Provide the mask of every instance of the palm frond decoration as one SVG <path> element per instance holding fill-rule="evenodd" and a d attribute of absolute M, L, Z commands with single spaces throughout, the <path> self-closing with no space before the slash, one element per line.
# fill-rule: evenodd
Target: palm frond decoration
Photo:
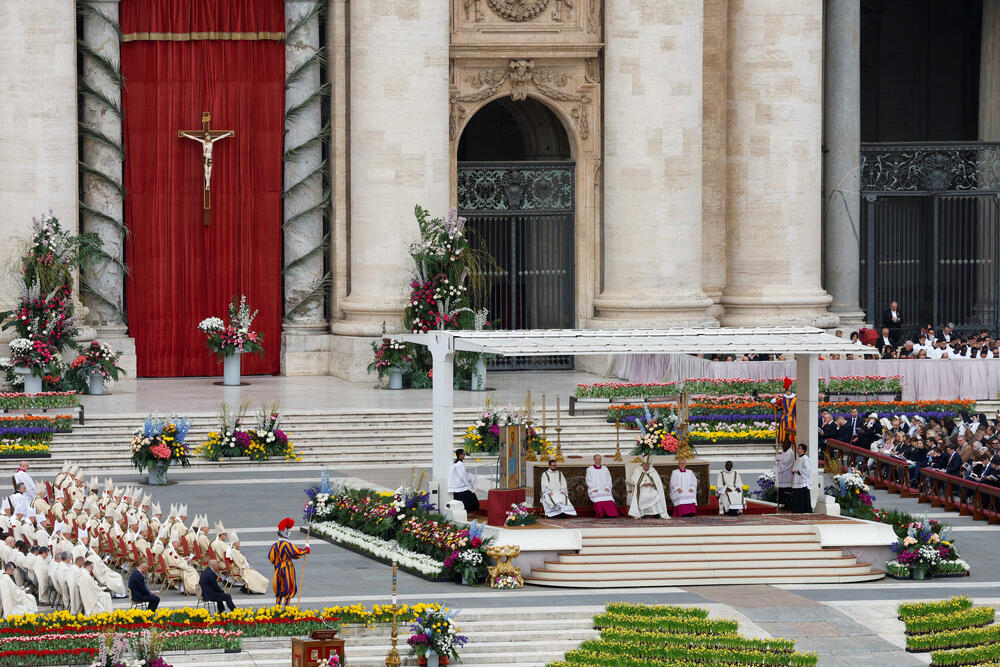
<path fill-rule="evenodd" d="M 77 0 L 76 7 L 77 15 L 82 16 L 94 16 L 100 19 L 114 30 L 120 43 L 122 37 L 119 24 L 117 20 L 105 14 L 95 7 L 92 3 L 87 0 Z"/>
<path fill-rule="evenodd" d="M 127 321 L 126 313 L 122 304 L 113 300 L 102 293 L 97 289 L 82 275 L 80 277 L 80 286 L 82 291 L 113 308 L 116 313 L 119 314 L 123 321 Z"/>
<path fill-rule="evenodd" d="M 122 112 L 119 104 L 103 93 L 90 86 L 84 79 L 80 78 L 78 84 L 78 91 L 81 96 L 89 97 L 103 104 L 120 117 Z"/>
<path fill-rule="evenodd" d="M 319 166 L 307 175 L 284 191 L 282 195 L 286 199 L 294 196 L 300 192 L 309 182 L 318 176 L 322 177 L 327 169 L 328 161 L 324 159 Z"/>
<path fill-rule="evenodd" d="M 119 65 L 96 51 L 92 47 L 82 40 L 77 41 L 78 50 L 82 55 L 86 56 L 95 62 L 104 73 L 119 87 L 123 86 L 123 80 Z"/>
<path fill-rule="evenodd" d="M 312 105 L 320 101 L 325 97 L 329 95 L 331 91 L 331 85 L 328 81 L 314 91 L 306 98 L 301 102 L 287 109 L 285 113 L 285 120 L 286 124 L 294 119 L 308 109 Z"/>
<path fill-rule="evenodd" d="M 78 133 L 82 138 L 92 140 L 112 148 L 118 153 L 119 161 L 124 161 L 125 155 L 124 146 L 119 142 L 109 137 L 104 133 L 85 123 L 79 121 L 78 126 Z"/>
<path fill-rule="evenodd" d="M 304 153 L 313 148 L 320 147 L 330 137 L 331 129 L 329 121 L 316 135 L 293 148 L 286 150 L 283 156 L 283 161 L 295 161 Z"/>
<path fill-rule="evenodd" d="M 295 82 L 307 74 L 310 68 L 314 65 L 322 65 L 326 63 L 326 47 L 323 46 L 307 59 L 300 63 L 287 75 L 285 81 L 287 89 L 290 84 Z"/>
<path fill-rule="evenodd" d="M 283 222 L 283 227 L 294 226 L 297 222 L 317 213 L 321 213 L 326 216 L 332 193 L 328 190 L 325 191 L 322 199 L 308 208 L 291 216 Z"/>
<path fill-rule="evenodd" d="M 129 233 L 127 226 L 122 222 L 104 212 L 89 206 L 81 200 L 77 202 L 81 212 L 99 219 L 115 226 L 122 234 L 124 236 Z"/>
<path fill-rule="evenodd" d="M 301 16 L 291 27 L 287 29 L 284 38 L 286 42 L 291 41 L 298 32 L 306 27 L 312 20 L 320 17 L 323 13 L 324 5 L 323 1 L 317 0 L 309 9 L 306 13 Z"/>
<path fill-rule="evenodd" d="M 282 269 L 282 273 L 286 274 L 295 268 L 316 257 L 324 255 L 328 248 L 329 234 L 326 234 L 317 245 L 301 256 L 291 261 Z"/>
<path fill-rule="evenodd" d="M 305 295 L 293 306 L 286 309 L 284 320 L 289 322 L 291 317 L 311 301 L 317 298 L 325 299 L 328 288 L 331 282 L 331 274 L 328 272 L 318 280 L 314 284 L 310 291 Z"/>
<path fill-rule="evenodd" d="M 82 172 L 93 176 L 109 185 L 122 196 L 125 197 L 125 190 L 123 185 L 111 177 L 85 163 L 82 161 L 78 161 L 78 164 Z"/>

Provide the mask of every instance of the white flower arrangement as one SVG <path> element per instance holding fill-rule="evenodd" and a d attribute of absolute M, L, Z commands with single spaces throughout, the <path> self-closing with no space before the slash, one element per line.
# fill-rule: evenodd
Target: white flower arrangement
<path fill-rule="evenodd" d="M 357 530 L 332 522 L 313 523 L 312 530 L 318 534 L 329 538 L 335 541 L 352 546 L 381 559 L 391 560 L 394 558 L 399 564 L 430 576 L 440 575 L 444 567 L 444 563 L 424 554 L 417 553 L 400 547 L 395 540 L 386 540 L 370 536 Z"/>
<path fill-rule="evenodd" d="M 199 329 L 206 333 L 217 333 L 222 331 L 225 329 L 225 325 L 222 319 L 217 317 L 209 317 L 202 320 L 198 325 L 198 329 Z"/>

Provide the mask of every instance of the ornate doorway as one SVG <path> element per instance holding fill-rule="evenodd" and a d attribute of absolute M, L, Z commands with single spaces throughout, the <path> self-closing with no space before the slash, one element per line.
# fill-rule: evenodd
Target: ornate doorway
<path fill-rule="evenodd" d="M 497 329 L 538 329 L 573 328 L 575 320 L 575 238 L 575 164 L 570 158 L 569 140 L 560 121 L 544 104 L 530 98 L 519 101 L 500 99 L 485 106 L 469 120 L 458 145 L 457 192 L 459 214 L 467 218 L 471 241 L 493 258 L 495 265 L 485 266 L 479 278 L 485 287 L 476 307 L 487 307 Z M 495 369 L 572 369 L 572 356 L 510 358 L 498 360 Z"/>

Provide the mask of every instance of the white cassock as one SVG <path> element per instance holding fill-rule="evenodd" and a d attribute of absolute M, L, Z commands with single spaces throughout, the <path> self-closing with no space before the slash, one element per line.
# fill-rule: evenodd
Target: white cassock
<path fill-rule="evenodd" d="M 585 478 L 589 497 L 592 502 L 610 501 L 614 502 L 611 490 L 612 486 L 612 481 L 610 473 L 606 466 L 602 466 L 598 469 L 591 465 L 587 470 Z"/>
<path fill-rule="evenodd" d="M 14 475 L 15 483 L 17 484 L 24 483 L 26 488 L 24 495 L 28 497 L 29 503 L 34 501 L 37 491 L 37 487 L 34 481 L 26 471 L 18 470 Z"/>
<path fill-rule="evenodd" d="M 76 573 L 80 602 L 84 613 L 88 615 L 104 612 L 109 612 L 113 610 L 113 606 L 110 593 L 102 590 L 95 579 L 86 569 L 78 568 Z"/>
<path fill-rule="evenodd" d="M 234 575 L 242 580 L 251 592 L 259 594 L 264 594 L 270 589 L 270 579 L 266 577 L 251 567 L 247 559 L 238 548 L 230 545 L 228 549 L 227 555 L 231 561 L 231 569 Z"/>
<path fill-rule="evenodd" d="M 64 576 L 64 567 L 62 562 L 51 559 L 48 564 L 49 579 L 50 585 L 55 591 L 58 597 L 63 600 L 64 604 L 68 607 L 68 592 L 65 585 Z"/>
<path fill-rule="evenodd" d="M 47 600 L 50 588 L 49 575 L 50 559 L 38 557 L 33 561 L 33 570 L 36 580 L 38 586 L 37 591 L 39 600 Z"/>
<path fill-rule="evenodd" d="M 576 516 L 576 511 L 569 499 L 567 483 L 561 471 L 547 469 L 541 476 L 541 504 L 547 517 L 552 517 L 561 514 Z"/>
<path fill-rule="evenodd" d="M 745 510 L 745 503 L 742 491 L 742 481 L 739 473 L 735 470 L 727 471 L 722 469 L 717 476 L 716 492 L 719 500 L 719 513 L 723 514 L 731 510 Z"/>
<path fill-rule="evenodd" d="M 95 551 L 91 548 L 86 555 L 86 559 L 93 563 L 94 576 L 100 584 L 106 587 L 116 594 L 121 595 L 126 595 L 126 587 L 124 583 L 122 574 L 109 568 Z"/>
<path fill-rule="evenodd" d="M 0 602 L 2 602 L 3 612 L 3 618 L 31 613 L 37 613 L 37 604 L 35 598 L 18 587 L 8 574 L 4 573 L 0 575 Z"/>
<path fill-rule="evenodd" d="M 640 466 L 634 470 L 629 483 L 633 488 L 632 496 L 629 508 L 629 515 L 636 518 L 641 518 L 647 515 L 658 515 L 662 518 L 669 519 L 665 497 L 660 476 L 652 466 L 647 472 Z"/>
<path fill-rule="evenodd" d="M 69 593 L 69 609 L 71 613 L 78 614 L 82 612 L 83 608 L 80 592 L 79 575 L 82 571 L 86 574 L 83 569 L 73 564 L 66 567 L 66 583 Z"/>
<path fill-rule="evenodd" d="M 775 487 L 787 489 L 792 487 L 792 476 L 791 471 L 796 457 L 795 452 L 793 447 L 789 447 L 788 449 L 776 455 L 775 460 Z"/>
<path fill-rule="evenodd" d="M 452 465 L 449 474 L 449 478 L 448 489 L 449 493 L 468 491 L 475 493 L 477 489 L 477 476 L 471 473 L 469 473 L 463 461 L 455 461 Z"/>
<path fill-rule="evenodd" d="M 670 497 L 671 501 L 674 506 L 697 503 L 697 486 L 698 482 L 695 473 L 689 469 L 683 471 L 676 469 L 672 471 L 670 479 Z"/>

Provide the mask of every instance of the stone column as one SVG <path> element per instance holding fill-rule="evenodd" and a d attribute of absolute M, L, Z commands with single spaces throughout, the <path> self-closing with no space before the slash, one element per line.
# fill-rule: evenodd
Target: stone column
<path fill-rule="evenodd" d="M 379 336 L 384 321 L 390 331 L 399 331 L 411 270 L 407 246 L 419 237 L 413 209 L 418 203 L 436 216 L 445 216 L 449 202 L 449 143 L 448 122 L 449 66 L 449 3 L 438 0 L 411 0 L 399 3 L 380 0 L 355 0 L 350 3 L 350 153 L 349 294 L 340 305 L 344 317 L 331 328 L 341 336 Z M 365 341 L 337 341 L 342 353 L 367 364 L 370 352 Z M 342 367 L 334 372 L 355 377 L 354 371 Z"/>
<path fill-rule="evenodd" d="M 325 373 L 327 369 L 328 329 L 325 312 L 326 279 L 324 270 L 325 246 L 323 203 L 325 199 L 322 147 L 318 145 L 295 152 L 294 158 L 284 161 L 284 186 L 284 310 L 281 372 L 286 375 Z M 319 134 L 323 128 L 321 99 L 315 95 L 323 85 L 319 63 L 306 64 L 320 49 L 318 16 L 314 16 L 305 26 L 295 31 L 285 43 L 285 76 L 295 73 L 295 78 L 286 84 L 285 102 L 286 114 L 284 145 L 286 152 L 306 143 Z M 314 8 L 315 0 L 285 0 L 285 30 L 289 30 Z"/>
<path fill-rule="evenodd" d="M 857 0 L 827 0 L 826 9 L 823 112 L 824 122 L 824 239 L 824 285 L 832 297 L 831 310 L 839 316 L 841 326 L 856 329 L 864 323 L 865 315 L 859 308 L 860 268 L 860 4 Z"/>
<path fill-rule="evenodd" d="M 123 163 L 125 158 L 121 109 L 121 82 L 106 71 L 93 56 L 83 55 L 80 59 L 81 84 L 80 109 L 82 142 L 81 161 L 87 167 L 82 171 L 80 221 L 81 232 L 98 234 L 105 256 L 82 271 L 80 297 L 88 310 L 86 319 L 97 329 L 81 333 L 81 337 L 95 337 L 123 353 L 121 363 L 129 378 L 134 378 L 136 370 L 135 342 L 128 335 L 125 305 L 125 241 Z M 119 0 L 99 0 L 90 3 L 99 16 L 89 12 L 82 15 L 82 39 L 91 50 L 114 65 L 120 68 Z M 105 137 L 113 144 L 92 138 L 88 132 Z"/>
<path fill-rule="evenodd" d="M 605 7 L 605 156 L 604 290 L 595 301 L 596 318 L 589 325 L 603 328 L 693 325 L 718 325 L 707 311 L 711 303 L 702 290 L 702 3 L 685 0 L 608 0 Z"/>
<path fill-rule="evenodd" d="M 983 0 L 983 8 L 980 65 L 979 100 L 979 141 L 988 142 L 1000 141 L 1000 0 Z"/>
<path fill-rule="evenodd" d="M 978 139 L 982 142 L 1000 142 L 1000 0 L 983 0 L 980 58 L 979 102 L 979 126 Z M 996 272 L 1000 270 L 992 253 L 999 231 L 994 215 L 995 202 L 982 199 L 978 202 L 979 213 L 977 224 L 977 246 L 980 250 L 977 264 L 976 299 L 975 308 L 980 322 L 987 326 L 996 318 L 997 299 L 1000 295 L 992 293 Z M 979 179 L 983 185 L 1000 183 L 1000 172 L 994 160 L 996 153 L 991 151 L 982 155 Z"/>
<path fill-rule="evenodd" d="M 821 0 L 734 0 L 729 3 L 727 144 L 728 148 L 727 203 L 727 281 L 722 299 L 727 327 L 781 324 L 807 324 L 824 327 L 836 326 L 839 318 L 826 310 L 832 298 L 821 287 L 821 237 L 822 7 Z"/>
<path fill-rule="evenodd" d="M 726 119 L 727 89 L 727 0 L 704 0 L 703 56 L 702 165 L 702 287 L 706 295 L 715 304 L 709 312 L 716 317 L 722 315 L 722 308 L 719 304 L 726 281 Z"/>

